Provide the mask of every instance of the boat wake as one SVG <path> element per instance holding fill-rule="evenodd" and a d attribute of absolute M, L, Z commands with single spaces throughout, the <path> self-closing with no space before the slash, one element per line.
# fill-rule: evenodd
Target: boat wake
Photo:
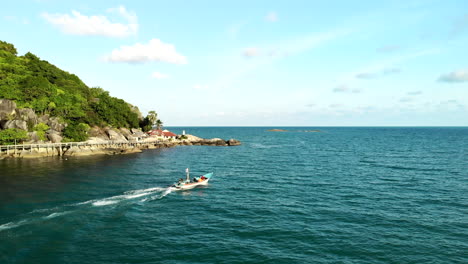
<path fill-rule="evenodd" d="M 172 192 L 172 188 L 170 187 L 165 188 L 159 187 L 145 189 L 128 191 L 123 194 L 99 199 L 88 200 L 88 201 L 71 204 L 50 208 L 37 209 L 23 215 L 22 215 L 21 219 L 0 225 L 0 232 L 11 229 L 30 224 L 38 223 L 73 213 L 82 210 L 102 207 L 104 206 L 117 205 L 124 202 L 136 203 L 134 202 L 142 203 L 150 201 L 159 200 L 163 198 Z M 136 199 L 138 198 L 144 198 L 142 199 Z"/>

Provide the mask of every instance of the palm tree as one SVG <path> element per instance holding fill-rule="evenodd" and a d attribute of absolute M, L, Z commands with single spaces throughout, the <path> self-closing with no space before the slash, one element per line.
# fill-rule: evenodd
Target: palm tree
<path fill-rule="evenodd" d="M 159 119 L 157 119 L 155 123 L 158 130 L 162 129 L 163 125 L 163 122 Z"/>
<path fill-rule="evenodd" d="M 147 117 L 149 121 L 151 126 L 154 127 L 152 126 L 156 125 L 156 123 L 158 119 L 157 117 L 157 113 L 154 111 L 149 111 Z"/>

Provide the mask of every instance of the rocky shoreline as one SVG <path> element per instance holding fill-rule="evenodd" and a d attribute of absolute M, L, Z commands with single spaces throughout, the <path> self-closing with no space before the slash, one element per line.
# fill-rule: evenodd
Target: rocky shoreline
<path fill-rule="evenodd" d="M 102 127 L 92 126 L 87 133 L 89 139 L 84 142 L 79 142 L 63 143 L 64 136 L 63 131 L 68 125 L 57 117 L 51 117 L 47 114 L 37 115 L 32 108 L 17 108 L 15 101 L 4 99 L 0 99 L 0 130 L 5 129 L 17 129 L 27 131 L 29 140 L 24 142 L 20 145 L 0 146 L 0 159 L 11 158 L 35 158 L 57 156 L 79 156 L 102 155 L 113 155 L 135 153 L 141 152 L 145 149 L 166 148 L 178 146 L 189 146 L 193 145 L 197 146 L 236 146 L 242 144 L 235 139 L 225 140 L 217 138 L 211 139 L 205 139 L 190 135 L 181 135 L 168 138 L 160 135 L 156 136 L 149 135 L 140 129 L 136 128 L 129 129 L 125 128 Z M 48 130 L 43 132 L 45 137 L 41 139 L 36 131 L 31 131 L 31 128 L 41 123 L 47 126 Z"/>
<path fill-rule="evenodd" d="M 186 135 L 186 138 L 170 140 L 150 139 L 141 142 L 109 141 L 94 142 L 93 140 L 85 142 L 81 142 L 57 144 L 39 144 L 23 145 L 27 148 L 11 149 L 8 152 L 4 149 L 0 150 L 0 159 L 11 158 L 35 158 L 59 156 L 66 157 L 86 156 L 97 155 L 119 155 L 124 154 L 139 153 L 146 149 L 169 148 L 179 146 L 237 146 L 241 144 L 240 141 L 233 139 L 225 140 L 217 138 L 211 139 L 203 139 L 190 135 Z"/>

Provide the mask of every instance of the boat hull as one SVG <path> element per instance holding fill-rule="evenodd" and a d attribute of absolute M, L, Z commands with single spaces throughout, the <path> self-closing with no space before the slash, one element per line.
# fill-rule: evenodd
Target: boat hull
<path fill-rule="evenodd" d="M 203 186 L 208 184 L 209 179 L 207 179 L 201 182 L 196 182 L 185 184 L 181 186 L 173 187 L 176 190 L 187 190 L 192 189 L 198 186 Z"/>
<path fill-rule="evenodd" d="M 210 173 L 203 175 L 205 178 L 205 180 L 197 182 L 194 182 L 186 183 L 182 185 L 173 185 L 172 188 L 174 190 L 189 190 L 194 188 L 198 186 L 203 186 L 207 185 L 213 174 L 214 173 Z"/>

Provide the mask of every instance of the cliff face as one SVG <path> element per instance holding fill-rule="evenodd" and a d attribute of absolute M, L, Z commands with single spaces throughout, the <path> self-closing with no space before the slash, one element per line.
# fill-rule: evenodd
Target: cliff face
<path fill-rule="evenodd" d="M 67 123 L 63 122 L 59 117 L 51 117 L 47 114 L 38 116 L 33 109 L 27 108 L 17 108 L 15 101 L 4 99 L 0 99 L 0 130 L 14 128 L 26 131 L 28 131 L 29 139 L 24 143 L 41 143 L 45 141 L 38 137 L 36 132 L 31 130 L 38 124 L 42 123 L 48 126 L 49 128 L 45 133 L 46 138 L 45 142 L 57 143 L 61 142 L 64 138 L 63 134 L 63 130 L 67 127 Z M 131 130 L 124 128 L 117 129 L 108 127 L 102 128 L 95 126 L 88 131 L 89 141 L 93 142 L 112 141 L 135 141 L 143 136 L 144 134 L 141 130 L 135 128 Z"/>

